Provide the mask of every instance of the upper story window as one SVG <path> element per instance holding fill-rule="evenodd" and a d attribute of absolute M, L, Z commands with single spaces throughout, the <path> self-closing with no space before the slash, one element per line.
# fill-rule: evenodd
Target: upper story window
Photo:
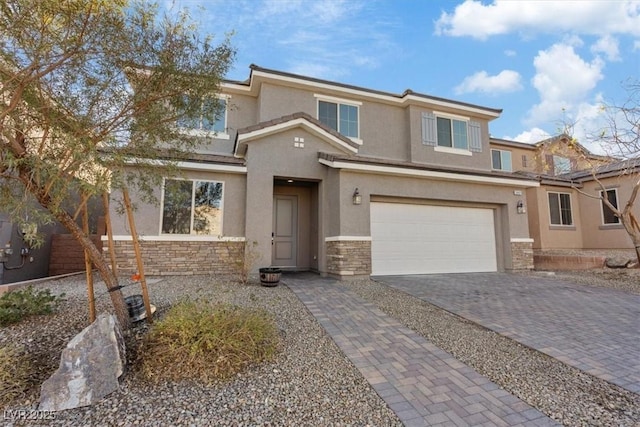
<path fill-rule="evenodd" d="M 166 179 L 163 188 L 161 234 L 222 235 L 222 209 L 223 183 L 212 181 L 198 181 L 174 179 Z"/>
<path fill-rule="evenodd" d="M 620 224 L 620 218 L 616 216 L 612 210 L 601 200 L 602 217 L 604 225 L 615 224 Z M 617 210 L 618 206 L 618 202 L 617 189 L 607 189 L 606 192 L 606 198 Z M 599 192 L 601 197 L 604 195 L 602 191 Z"/>
<path fill-rule="evenodd" d="M 349 138 L 356 139 L 360 139 L 359 126 L 359 106 L 362 104 L 358 102 L 345 101 L 333 98 L 316 96 L 318 99 L 318 120 L 332 129 Z"/>
<path fill-rule="evenodd" d="M 569 193 L 565 193 L 549 192 L 548 194 L 550 217 L 550 225 L 558 225 L 569 226 L 573 225 L 572 217 L 571 200 Z"/>
<path fill-rule="evenodd" d="M 522 167 L 525 168 L 528 166 L 528 160 L 527 155 L 522 155 Z"/>
<path fill-rule="evenodd" d="M 424 145 L 433 146 L 436 151 L 445 151 L 449 153 L 471 155 L 471 152 L 482 152 L 482 143 L 480 123 L 463 117 L 442 113 L 422 112 L 422 142 Z"/>
<path fill-rule="evenodd" d="M 570 159 L 561 156 L 553 155 L 554 174 L 557 175 L 571 172 L 571 163 Z"/>
<path fill-rule="evenodd" d="M 557 155 L 551 155 L 549 154 L 545 156 L 545 161 L 546 165 L 545 170 L 548 174 L 557 175 L 568 173 L 577 168 L 577 164 L 576 161 L 566 157 Z"/>
<path fill-rule="evenodd" d="M 228 103 L 227 98 L 222 97 L 218 98 L 208 98 L 203 99 L 200 105 L 201 115 L 192 117 L 183 117 L 176 122 L 177 127 L 187 132 L 205 136 L 210 133 L 215 133 L 217 138 L 228 138 L 227 129 L 227 105 Z M 217 111 L 219 113 L 212 117 L 212 115 Z"/>
<path fill-rule="evenodd" d="M 505 150 L 491 149 L 492 161 L 492 169 L 497 170 L 512 171 L 512 156 L 510 151 Z"/>
<path fill-rule="evenodd" d="M 467 124 L 467 121 L 441 117 L 437 117 L 437 142 L 438 146 L 456 148 L 466 150 L 468 149 Z"/>

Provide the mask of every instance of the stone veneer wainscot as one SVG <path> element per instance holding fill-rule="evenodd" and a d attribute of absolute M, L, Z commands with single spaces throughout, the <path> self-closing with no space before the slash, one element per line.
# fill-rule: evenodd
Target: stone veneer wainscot
<path fill-rule="evenodd" d="M 534 269 L 533 242 L 532 240 L 530 241 L 511 241 L 512 266 L 512 270 L 530 270 Z"/>
<path fill-rule="evenodd" d="M 349 276 L 365 276 L 371 274 L 371 240 L 326 240 L 327 266 L 327 272 L 331 275 L 345 278 Z"/>
<path fill-rule="evenodd" d="M 245 242 L 241 241 L 151 241 L 140 241 L 143 262 L 146 275 L 220 275 L 226 277 L 236 277 L 241 273 Z M 125 240 L 116 240 L 114 244 L 117 266 L 119 273 L 130 274 L 137 271 L 133 242 Z M 104 243 L 104 256 L 108 258 L 108 245 Z"/>

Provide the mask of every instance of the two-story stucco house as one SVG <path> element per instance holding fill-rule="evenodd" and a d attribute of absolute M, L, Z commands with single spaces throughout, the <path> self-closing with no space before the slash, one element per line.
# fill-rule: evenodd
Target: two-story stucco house
<path fill-rule="evenodd" d="M 349 276 L 460 272 L 482 272 L 527 269 L 533 266 L 532 243 L 525 208 L 527 189 L 540 186 L 536 179 L 493 169 L 488 123 L 500 116 L 501 110 L 406 91 L 394 94 L 252 66 L 248 81 L 224 81 L 220 97 L 227 107 L 224 116 L 215 123 L 193 124 L 203 135 L 203 145 L 193 159 L 179 163 L 184 175 L 166 180 L 157 191 L 161 206 L 139 204 L 136 216 L 147 274 L 231 274 L 241 265 L 245 246 L 258 257 L 253 268 L 273 266 L 343 277 Z M 131 239 L 124 219 L 112 212 L 119 267 L 134 270 Z"/>

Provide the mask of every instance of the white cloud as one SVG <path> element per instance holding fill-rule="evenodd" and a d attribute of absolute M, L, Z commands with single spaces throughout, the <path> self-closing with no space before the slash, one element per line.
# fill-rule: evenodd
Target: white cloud
<path fill-rule="evenodd" d="M 603 53 L 609 61 L 620 61 L 621 59 L 620 55 L 619 48 L 618 40 L 611 36 L 607 35 L 600 38 L 596 43 L 591 46 L 591 51 L 595 54 Z"/>
<path fill-rule="evenodd" d="M 574 110 L 574 106 L 586 101 L 591 91 L 603 77 L 602 70 L 605 64 L 601 59 L 597 58 L 590 62 L 584 61 L 574 50 L 572 46 L 559 43 L 544 51 L 540 51 L 533 61 L 536 73 L 531 82 L 538 92 L 540 97 L 540 102 L 529 111 L 528 123 L 535 124 L 562 121 L 563 115 Z"/>
<path fill-rule="evenodd" d="M 599 35 L 610 34 L 625 34 L 640 35 L 640 3 L 634 0 L 616 1 L 584 1 L 580 2 L 523 0 L 519 1 L 495 0 L 488 5 L 476 0 L 468 0 L 457 6 L 452 13 L 443 12 L 435 25 L 436 35 L 469 36 L 480 39 L 485 39 L 493 35 L 513 33 L 533 34 L 574 32 Z"/>
<path fill-rule="evenodd" d="M 462 83 L 455 88 L 455 94 L 478 92 L 489 94 L 495 94 L 513 92 L 522 89 L 521 81 L 521 77 L 518 72 L 511 70 L 502 70 L 498 75 L 491 76 L 485 71 L 481 71 L 465 78 Z"/>
<path fill-rule="evenodd" d="M 505 56 L 509 57 L 513 57 L 517 56 L 517 52 L 509 49 L 504 51 Z"/>
<path fill-rule="evenodd" d="M 526 131 L 525 131 L 514 137 L 505 136 L 504 139 L 512 140 L 520 142 L 532 144 L 543 140 L 552 136 L 549 133 L 542 129 L 535 127 L 531 129 Z"/>

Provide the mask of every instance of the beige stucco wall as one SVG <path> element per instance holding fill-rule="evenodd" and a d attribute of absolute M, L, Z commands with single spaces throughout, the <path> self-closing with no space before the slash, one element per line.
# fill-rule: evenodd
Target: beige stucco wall
<path fill-rule="evenodd" d="M 245 175 L 241 174 L 194 171 L 183 171 L 179 178 L 216 181 L 223 182 L 223 235 L 229 237 L 240 237 L 244 235 L 245 198 L 246 182 Z M 138 234 L 144 236 L 160 236 L 161 218 L 161 204 L 144 203 L 135 192 L 131 192 L 130 196 L 136 207 L 135 215 L 136 227 Z M 130 230 L 125 214 L 117 214 L 118 201 L 122 195 L 118 192 L 114 192 L 111 196 L 110 213 L 114 235 L 130 235 Z M 153 193 L 160 203 L 161 197 L 161 188 L 157 188 Z"/>
<path fill-rule="evenodd" d="M 323 236 L 330 223 L 335 221 L 336 214 L 339 209 L 335 203 L 335 198 L 326 184 L 332 182 L 331 171 L 318 162 L 318 151 L 337 152 L 340 151 L 301 128 L 296 128 L 249 143 L 246 156 L 248 172 L 247 176 L 246 211 L 246 237 L 248 242 L 258 242 L 256 247 L 259 257 L 256 268 L 269 266 L 271 262 L 271 239 L 273 215 L 274 178 L 303 179 L 317 182 L 317 195 L 313 197 L 319 211 L 323 213 L 317 222 L 317 235 Z M 321 272 L 325 269 L 324 240 L 319 238 L 316 248 L 309 248 L 309 256 L 317 255 L 317 267 Z M 294 148 L 294 137 L 304 138 L 304 148 Z"/>
<path fill-rule="evenodd" d="M 556 187 L 547 185 L 536 189 L 528 189 L 527 194 L 527 201 L 529 212 L 529 223 L 531 236 L 534 240 L 534 249 L 632 249 L 633 245 L 626 232 L 621 225 L 604 225 L 600 200 L 589 197 L 573 189 L 566 187 Z M 570 193 L 574 226 L 567 227 L 550 225 L 548 198 L 547 191 Z M 629 177 L 623 178 L 614 177 L 602 180 L 607 189 L 614 188 L 618 189 L 618 200 L 619 204 L 625 203 L 629 198 L 632 190 L 632 181 Z M 586 193 L 597 196 L 601 188 L 594 182 L 586 182 L 581 190 Z M 635 215 L 640 216 L 640 211 Z"/>
<path fill-rule="evenodd" d="M 424 146 L 422 142 L 422 131 L 421 112 L 426 111 L 434 111 L 422 106 L 410 105 L 402 106 L 379 102 L 373 102 L 367 97 L 348 96 L 338 91 L 332 91 L 326 88 L 309 89 L 296 87 L 288 87 L 262 82 L 257 98 L 253 98 L 253 105 L 249 96 L 233 95 L 230 104 L 238 104 L 238 108 L 229 112 L 231 127 L 235 129 L 246 126 L 275 119 L 298 112 L 303 112 L 317 118 L 318 96 L 332 97 L 347 102 L 353 102 L 359 104 L 359 123 L 361 146 L 359 150 L 360 155 L 396 160 L 438 165 L 449 165 L 460 168 L 467 168 L 487 171 L 491 169 L 491 156 L 489 146 L 489 132 L 487 120 L 457 112 L 458 114 L 481 123 L 483 151 L 468 156 L 439 152 L 432 147 Z M 253 114 L 255 109 L 255 123 L 244 122 L 240 124 L 235 117 L 246 112 Z M 447 114 L 456 112 L 442 109 Z M 232 140 L 235 135 L 232 129 L 231 134 Z"/>
<path fill-rule="evenodd" d="M 315 95 L 334 97 L 343 101 L 360 103 L 359 108 L 359 120 L 360 138 L 363 143 L 359 151 L 360 155 L 369 155 L 397 160 L 409 160 L 408 129 L 404 108 L 387 104 L 373 103 L 365 99 L 354 97 L 346 97 L 342 94 L 321 90 L 313 91 L 262 83 L 259 98 L 259 121 L 263 122 L 298 112 L 303 112 L 317 118 L 317 107 L 318 99 Z"/>
<path fill-rule="evenodd" d="M 576 191 L 567 187 L 558 187 L 545 185 L 538 188 L 532 188 L 527 190 L 527 207 L 529 219 L 529 232 L 534 241 L 533 249 L 578 249 L 583 247 L 581 213 L 581 208 L 578 196 Z M 548 197 L 548 192 L 552 192 L 567 193 L 571 194 L 571 203 L 573 226 L 559 226 L 550 224 L 550 215 Z"/>
<path fill-rule="evenodd" d="M 579 199 L 581 211 L 583 213 L 582 224 L 582 230 L 584 246 L 585 249 L 633 249 L 632 243 L 628 235 L 621 224 L 611 225 L 604 225 L 602 214 L 601 201 L 596 199 L 590 198 L 584 195 L 580 195 Z M 615 177 L 603 179 L 602 183 L 606 189 L 617 189 L 618 201 L 618 206 L 621 207 L 628 201 L 631 195 L 633 185 L 633 181 L 632 177 L 627 176 L 623 177 Z M 601 187 L 595 182 L 589 182 L 584 185 L 583 191 L 588 194 L 598 197 Z M 640 208 L 638 208 L 638 202 L 636 202 L 636 208 L 634 211 L 636 218 L 640 218 Z"/>
<path fill-rule="evenodd" d="M 431 146 L 427 146 L 422 143 L 422 112 L 434 112 L 419 106 L 412 105 L 408 107 L 408 114 L 410 130 L 410 161 L 417 163 L 421 163 L 441 166 L 445 165 L 449 165 L 455 168 L 463 168 L 487 171 L 491 170 L 491 156 L 489 146 L 489 141 L 488 122 L 471 116 L 465 116 L 481 124 L 481 135 L 483 147 L 482 152 L 471 152 L 470 156 L 458 154 L 454 154 L 438 151 L 436 147 Z"/>
<path fill-rule="evenodd" d="M 233 143 L 237 134 L 237 130 L 256 124 L 258 119 L 257 104 L 256 98 L 252 97 L 252 96 L 233 93 L 228 100 L 228 112 L 227 123 L 228 133 L 230 137 L 231 146 L 233 149 Z M 228 153 L 232 153 L 231 149 Z"/>
<path fill-rule="evenodd" d="M 360 108 L 360 134 L 363 143 L 359 151 L 361 155 L 387 158 L 389 159 L 406 161 L 410 160 L 410 137 L 408 124 L 406 118 L 405 109 L 401 107 L 375 103 L 365 101 Z"/>

